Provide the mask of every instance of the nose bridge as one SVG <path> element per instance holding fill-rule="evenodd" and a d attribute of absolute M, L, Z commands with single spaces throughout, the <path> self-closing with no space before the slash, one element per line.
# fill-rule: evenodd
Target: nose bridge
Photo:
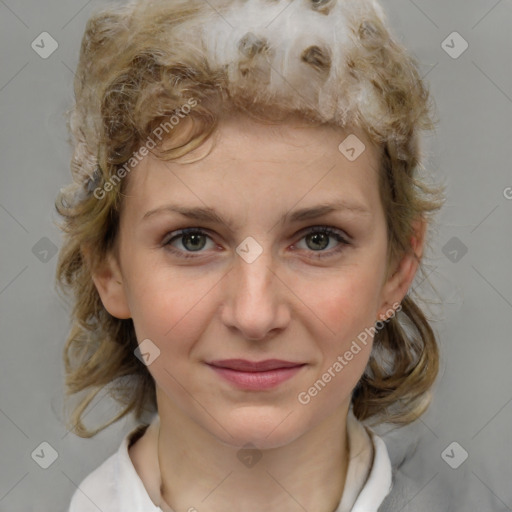
<path fill-rule="evenodd" d="M 236 248 L 237 254 L 233 270 L 230 274 L 229 296 L 227 300 L 229 314 L 225 321 L 237 327 L 246 338 L 259 339 L 264 338 L 268 331 L 284 325 L 284 306 L 281 302 L 283 298 L 282 289 L 282 284 L 276 275 L 276 265 L 270 245 L 271 237 L 267 236 L 264 241 L 261 237 L 261 242 L 249 236 Z"/>
<path fill-rule="evenodd" d="M 236 249 L 238 257 L 235 261 L 236 268 L 234 273 L 234 277 L 238 301 L 246 299 L 250 302 L 263 300 L 268 304 L 274 300 L 273 295 L 275 276 L 275 264 L 270 244 L 270 236 L 263 240 L 260 236 L 259 241 L 252 237 L 247 237 Z"/>

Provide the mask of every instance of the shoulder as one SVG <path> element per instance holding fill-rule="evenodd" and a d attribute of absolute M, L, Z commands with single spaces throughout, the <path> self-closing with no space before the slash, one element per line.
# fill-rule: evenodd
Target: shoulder
<path fill-rule="evenodd" d="M 122 501 L 125 495 L 119 491 L 130 487 L 135 491 L 138 485 L 132 485 L 137 478 L 136 472 L 129 458 L 128 447 L 144 433 L 147 425 L 140 425 L 124 437 L 117 451 L 108 458 L 99 466 L 84 478 L 78 486 L 71 499 L 68 512 L 97 512 L 101 510 L 112 512 L 121 511 Z M 124 512 L 128 512 L 127 508 Z"/>
<path fill-rule="evenodd" d="M 471 509 L 471 502 L 467 497 L 471 486 L 465 482 L 471 482 L 470 466 L 464 465 L 457 469 L 457 474 L 453 477 L 453 470 L 442 461 L 440 454 L 444 448 L 443 443 L 437 436 L 426 435 L 422 424 L 415 423 L 390 431 L 383 436 L 387 444 L 392 463 L 392 476 L 393 483 L 391 491 L 379 508 L 377 512 L 395 512 L 401 510 L 413 510 L 417 512 L 441 511 L 446 512 L 467 508 Z M 457 491 L 454 491 L 454 481 L 457 481 Z"/>

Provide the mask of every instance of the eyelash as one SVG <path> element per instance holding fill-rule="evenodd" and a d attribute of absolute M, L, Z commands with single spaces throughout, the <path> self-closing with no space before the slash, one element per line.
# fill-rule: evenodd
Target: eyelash
<path fill-rule="evenodd" d="M 326 226 L 316 226 L 312 228 L 301 237 L 301 240 L 307 236 L 313 234 L 323 234 L 336 239 L 341 244 L 336 248 L 329 251 L 309 251 L 317 254 L 312 257 L 320 259 L 334 256 L 344 250 L 350 243 L 345 237 L 341 235 L 339 230 Z M 187 228 L 179 231 L 177 234 L 161 244 L 171 252 L 181 258 L 197 258 L 202 256 L 197 256 L 188 251 L 188 253 L 174 248 L 170 244 L 175 240 L 183 237 L 186 235 L 205 235 L 210 238 L 207 232 L 200 228 Z M 202 251 L 196 251 L 199 253 Z"/>

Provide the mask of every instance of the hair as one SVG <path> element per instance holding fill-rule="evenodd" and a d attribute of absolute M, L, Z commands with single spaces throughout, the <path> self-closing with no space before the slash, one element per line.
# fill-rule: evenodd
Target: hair
<path fill-rule="evenodd" d="M 282 12 L 284 2 L 273 0 L 217 0 L 215 8 L 202 0 L 158 0 L 112 5 L 95 12 L 87 21 L 74 83 L 75 103 L 69 111 L 68 128 L 72 134 L 73 154 L 71 165 L 73 183 L 61 189 L 55 203 L 64 235 L 55 276 L 59 291 L 74 294 L 71 328 L 63 352 L 67 396 L 85 392 L 66 423 L 80 437 L 91 437 L 132 411 L 139 420 L 145 412 L 156 412 L 155 383 L 146 366 L 133 354 L 138 345 L 132 319 L 119 319 L 106 312 L 91 276 L 115 247 L 125 186 L 127 167 L 143 144 L 151 140 L 160 159 L 171 160 L 187 154 L 211 137 L 225 111 L 242 112 L 263 122 L 284 123 L 292 114 L 312 125 L 327 124 L 348 130 L 361 130 L 380 150 L 378 185 L 386 219 L 388 240 L 388 266 L 411 249 L 414 219 L 431 221 L 444 202 L 444 186 L 429 185 L 419 175 L 423 169 L 419 133 L 435 128 L 432 98 L 418 71 L 418 63 L 392 35 L 381 7 L 374 0 L 302 1 Z M 408 292 L 399 309 L 375 334 L 370 360 L 351 397 L 356 418 L 404 426 L 421 416 L 431 402 L 431 389 L 437 376 L 440 356 L 435 334 L 423 312 Z M 106 423 L 94 429 L 85 428 L 82 417 L 94 398 L 106 387 L 122 409 Z M 165 144 L 154 143 L 160 126 L 166 126 Z M 168 129 L 171 116 L 186 119 Z"/>

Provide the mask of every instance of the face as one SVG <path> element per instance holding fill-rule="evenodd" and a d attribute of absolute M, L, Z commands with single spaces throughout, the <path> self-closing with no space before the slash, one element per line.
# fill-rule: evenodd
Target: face
<path fill-rule="evenodd" d="M 183 163 L 204 150 L 200 148 L 181 160 L 164 162 L 149 154 L 131 172 L 121 215 L 118 243 L 119 259 L 111 258 L 108 267 L 94 279 L 105 306 L 116 317 L 133 319 L 139 345 L 144 339 L 151 362 L 148 367 L 156 383 L 159 402 L 189 418 L 224 443 L 239 447 L 250 441 L 262 448 L 285 445 L 349 404 L 351 394 L 366 366 L 372 346 L 371 326 L 404 296 L 416 268 L 404 261 L 399 271 L 386 281 L 387 230 L 378 188 L 378 151 L 358 132 L 367 149 L 352 162 L 337 148 L 349 134 L 332 127 L 306 127 L 295 124 L 267 126 L 242 117 L 231 117 L 220 122 L 212 152 L 200 160 Z M 302 366 L 257 375 L 211 367 L 212 361 L 239 359 L 258 362 L 275 358 Z M 191 217 L 172 209 L 200 209 L 204 210 Z M 332 211 L 313 211 L 331 204 Z M 216 214 L 206 216 L 206 207 Z"/>

